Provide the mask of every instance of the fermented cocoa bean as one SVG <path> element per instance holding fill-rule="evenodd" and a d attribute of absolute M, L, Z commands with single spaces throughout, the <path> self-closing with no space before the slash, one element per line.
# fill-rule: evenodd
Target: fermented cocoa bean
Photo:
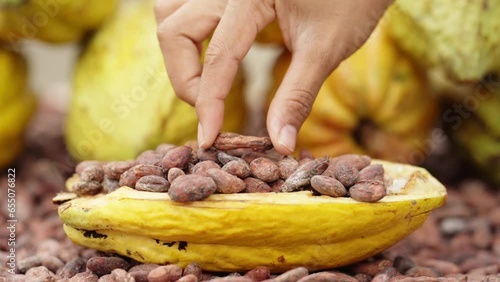
<path fill-rule="evenodd" d="M 390 280 L 392 278 L 399 274 L 396 268 L 394 267 L 387 267 L 375 275 L 371 281 L 372 282 L 386 282 Z"/>
<path fill-rule="evenodd" d="M 419 266 L 416 266 L 409 269 L 404 273 L 406 276 L 415 277 L 421 276 L 432 277 L 438 277 L 438 273 L 434 270 L 432 268 Z"/>
<path fill-rule="evenodd" d="M 358 171 L 369 165 L 370 165 L 371 161 L 370 157 L 366 155 L 350 154 L 344 154 L 331 159 L 331 163 L 334 167 L 337 164 L 347 164 L 347 165 L 355 167 Z"/>
<path fill-rule="evenodd" d="M 197 151 L 197 156 L 199 161 L 211 161 L 217 163 L 219 162 L 218 157 L 219 150 L 213 147 L 211 147 L 206 149 L 200 148 Z"/>
<path fill-rule="evenodd" d="M 281 192 L 282 187 L 285 181 L 282 179 L 278 179 L 278 180 L 270 184 L 271 192 L 273 192 L 277 193 Z"/>
<path fill-rule="evenodd" d="M 360 171 L 359 172 L 358 181 L 373 180 L 384 181 L 384 169 L 382 165 L 380 164 L 373 164 L 364 168 Z"/>
<path fill-rule="evenodd" d="M 415 266 L 416 265 L 414 261 L 408 257 L 406 256 L 396 256 L 393 263 L 395 268 L 397 269 L 399 273 L 404 273 L 409 269 Z"/>
<path fill-rule="evenodd" d="M 215 163 L 216 162 L 209 160 L 205 160 L 207 161 L 202 161 L 198 163 L 191 169 L 191 173 L 203 176 L 207 176 L 206 172 L 210 169 L 215 168 L 221 169 L 219 168 L 221 168 L 219 164 Z"/>
<path fill-rule="evenodd" d="M 168 192 L 170 197 L 173 201 L 180 202 L 186 202 L 203 200 L 211 195 L 216 191 L 217 187 L 216 183 L 214 182 L 212 178 L 193 174 L 190 175 L 183 175 L 176 178 L 171 184 L 171 186 Z"/>
<path fill-rule="evenodd" d="M 175 281 L 178 282 L 198 282 L 198 278 L 194 275 L 192 274 L 188 274 L 183 276 L 177 280 Z"/>
<path fill-rule="evenodd" d="M 121 186 L 126 186 L 134 188 L 136 183 L 141 177 L 149 175 L 163 176 L 163 171 L 161 167 L 152 165 L 136 165 L 131 168 L 121 175 L 119 182 L 120 187 Z"/>
<path fill-rule="evenodd" d="M 175 145 L 171 144 L 160 144 L 156 147 L 155 151 L 163 155 L 165 155 L 167 152 L 176 147 Z"/>
<path fill-rule="evenodd" d="M 78 273 L 83 272 L 86 270 L 86 260 L 80 257 L 76 257 L 66 263 L 62 269 L 60 276 L 63 278 L 70 278 L 74 276 Z"/>
<path fill-rule="evenodd" d="M 80 162 L 76 165 L 75 170 L 75 171 L 78 175 L 82 175 L 81 174 L 86 167 L 97 165 L 102 166 L 103 164 L 103 162 L 102 161 L 94 160 L 86 160 L 81 162 Z"/>
<path fill-rule="evenodd" d="M 291 176 L 297 169 L 299 165 L 298 166 L 298 161 L 291 157 L 286 157 L 284 158 L 278 162 L 278 165 L 280 173 L 280 178 L 284 180 L 285 180 Z"/>
<path fill-rule="evenodd" d="M 349 195 L 354 199 L 361 202 L 369 202 L 371 203 L 376 202 L 383 198 L 386 194 L 386 187 L 384 183 L 380 181 L 367 181 L 365 182 L 358 182 L 353 186 L 349 188 Z"/>
<path fill-rule="evenodd" d="M 270 276 L 270 272 L 269 268 L 265 267 L 258 267 L 246 272 L 244 276 L 249 278 L 253 280 L 253 281 L 257 281 L 257 282 L 268 279 Z"/>
<path fill-rule="evenodd" d="M 111 273 L 115 269 L 119 268 L 124 269 L 128 269 L 129 265 L 125 260 L 119 257 L 91 257 L 87 262 L 87 268 L 94 273 L 99 276 Z"/>
<path fill-rule="evenodd" d="M 296 282 L 300 279 L 309 275 L 309 271 L 304 267 L 299 267 L 292 269 L 281 274 L 272 279 L 264 280 L 262 281 L 271 282 Z"/>
<path fill-rule="evenodd" d="M 301 278 L 296 282 L 357 282 L 359 281 L 355 278 L 346 274 L 341 273 L 337 272 L 330 272 L 322 271 L 324 272 L 319 272 L 311 274 Z"/>
<path fill-rule="evenodd" d="M 303 158 L 298 161 L 298 165 L 299 167 L 305 165 L 305 164 L 310 162 L 314 159 L 310 158 Z"/>
<path fill-rule="evenodd" d="M 79 196 L 95 195 L 101 192 L 103 187 L 102 186 L 100 182 L 94 181 L 79 181 L 75 183 L 74 183 L 72 187 L 73 192 Z"/>
<path fill-rule="evenodd" d="M 202 270 L 199 264 L 197 263 L 190 263 L 184 268 L 183 272 L 183 276 L 192 275 L 193 275 L 198 279 L 196 280 L 201 281 L 203 276 Z"/>
<path fill-rule="evenodd" d="M 27 282 L 34 281 L 55 282 L 55 275 L 46 268 L 46 267 L 42 266 L 38 266 L 29 269 L 26 271 L 25 278 Z"/>
<path fill-rule="evenodd" d="M 368 262 L 363 262 L 355 264 L 348 268 L 353 272 L 356 273 L 361 273 L 366 274 L 373 277 L 382 270 L 388 267 L 392 267 L 394 263 L 390 260 L 386 259 L 378 259 L 380 260 L 376 260 Z"/>
<path fill-rule="evenodd" d="M 298 160 L 299 158 L 299 160 L 307 158 L 308 159 L 313 159 L 315 158 L 311 151 L 307 149 L 302 148 L 302 149 L 299 150 Z"/>
<path fill-rule="evenodd" d="M 343 197 L 347 195 L 347 190 L 341 182 L 334 178 L 322 175 L 316 175 L 311 178 L 311 187 L 319 193 L 323 195 L 327 195 L 333 197 Z"/>
<path fill-rule="evenodd" d="M 185 175 L 185 173 L 182 169 L 174 167 L 169 170 L 167 175 L 167 179 L 171 184 L 178 176 Z"/>
<path fill-rule="evenodd" d="M 229 194 L 241 192 L 245 188 L 245 184 L 242 179 L 239 178 L 220 169 L 213 168 L 206 171 L 207 176 L 213 179 L 217 187 L 217 191 L 224 194 Z"/>
<path fill-rule="evenodd" d="M 111 278 L 118 282 L 137 282 L 133 276 L 129 273 L 123 269 L 119 268 L 115 269 L 111 272 Z"/>
<path fill-rule="evenodd" d="M 110 193 L 114 191 L 120 187 L 119 182 L 119 180 L 113 179 L 111 179 L 107 176 L 105 176 L 103 181 L 102 183 L 103 189 L 105 193 Z"/>
<path fill-rule="evenodd" d="M 178 280 L 182 275 L 182 269 L 179 267 L 173 264 L 168 264 L 170 265 L 160 266 L 154 269 L 149 273 L 148 277 L 148 281 L 151 282 L 173 282 Z"/>
<path fill-rule="evenodd" d="M 224 165 L 230 162 L 231 161 L 244 161 L 244 160 L 236 156 L 228 154 L 228 153 L 221 151 L 217 154 L 218 161 L 223 165 Z"/>
<path fill-rule="evenodd" d="M 83 170 L 80 175 L 80 179 L 87 182 L 89 181 L 93 181 L 102 182 L 104 178 L 104 171 L 102 165 L 98 164 L 94 164 L 96 165 L 90 165 L 86 167 Z"/>
<path fill-rule="evenodd" d="M 284 184 L 282 186 L 282 192 L 290 192 L 300 190 L 306 186 L 310 186 L 310 181 L 313 176 L 320 174 L 324 172 L 328 166 L 329 162 L 329 158 L 328 156 L 321 158 L 315 159 L 299 167 L 289 178 L 285 180 Z"/>
<path fill-rule="evenodd" d="M 163 169 L 167 171 L 172 168 L 175 167 L 182 169 L 185 169 L 190 162 L 191 161 L 193 149 L 188 146 L 179 146 L 168 151 L 165 155 L 162 160 L 162 165 Z"/>
<path fill-rule="evenodd" d="M 71 278 L 70 277 L 69 282 L 98 282 L 99 277 L 90 271 L 85 271 L 87 272 L 82 272 L 77 274 Z"/>
<path fill-rule="evenodd" d="M 275 181 L 280 178 L 280 173 L 278 165 L 270 159 L 264 157 L 260 157 L 253 160 L 250 165 L 251 174 L 257 178 L 269 183 Z"/>
<path fill-rule="evenodd" d="M 142 152 L 136 159 L 137 164 L 146 164 L 150 165 L 161 166 L 162 164 L 162 160 L 164 156 L 164 154 L 152 150 L 149 150 Z"/>
<path fill-rule="evenodd" d="M 248 177 L 243 180 L 245 184 L 245 188 L 243 191 L 246 193 L 264 193 L 271 192 L 272 190 L 270 186 L 265 182 L 259 179 L 252 177 Z"/>
<path fill-rule="evenodd" d="M 219 133 L 213 144 L 214 147 L 220 150 L 229 150 L 243 148 L 249 148 L 258 151 L 263 151 L 268 150 L 273 148 L 272 142 L 269 137 L 245 136 L 233 133 L 223 132 L 224 133 Z"/>
<path fill-rule="evenodd" d="M 35 267 L 41 266 L 41 257 L 36 255 L 34 255 L 19 260 L 17 264 L 17 268 L 20 273 L 24 273 L 29 269 Z"/>
<path fill-rule="evenodd" d="M 54 273 L 56 273 L 58 269 L 62 268 L 64 266 L 64 262 L 62 260 L 55 256 L 49 255 L 43 255 L 45 256 L 41 256 L 41 262 L 42 266 L 46 267 L 48 270 Z"/>
<path fill-rule="evenodd" d="M 353 166 L 349 164 L 345 163 L 341 163 L 337 162 L 334 168 L 334 175 L 336 179 L 344 185 L 344 187 L 348 188 L 355 184 L 358 179 L 359 173 L 359 171 Z"/>
<path fill-rule="evenodd" d="M 104 171 L 106 176 L 111 179 L 114 179 L 119 180 L 121 175 L 134 166 L 138 163 L 134 160 L 130 160 L 128 161 L 114 161 L 110 162 L 103 166 Z"/>
<path fill-rule="evenodd" d="M 247 177 L 251 174 L 250 165 L 241 159 L 238 160 L 236 160 L 230 161 L 223 165 L 222 170 L 226 172 L 236 176 L 239 178 L 243 179 Z"/>
<path fill-rule="evenodd" d="M 148 175 L 142 177 L 136 182 L 135 189 L 140 191 L 159 192 L 167 192 L 170 187 L 170 182 L 169 182 L 164 178 L 160 176 L 152 175 Z"/>

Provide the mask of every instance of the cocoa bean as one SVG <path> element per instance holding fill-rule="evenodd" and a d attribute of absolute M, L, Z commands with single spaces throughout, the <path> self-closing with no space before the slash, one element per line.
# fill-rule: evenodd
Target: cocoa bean
<path fill-rule="evenodd" d="M 182 146 L 171 149 L 165 155 L 162 160 L 162 165 L 163 169 L 167 171 L 172 168 L 175 167 L 182 169 L 185 169 L 190 162 L 191 161 L 193 149 L 191 147 L 187 146 Z"/>
<path fill-rule="evenodd" d="M 134 160 L 130 160 L 128 161 L 114 161 L 110 162 L 103 166 L 104 172 L 107 177 L 111 179 L 119 180 L 121 175 L 134 166 L 138 163 Z"/>
<path fill-rule="evenodd" d="M 136 182 L 135 189 L 140 191 L 159 192 L 167 192 L 170 187 L 170 182 L 169 182 L 164 178 L 160 176 L 152 175 L 148 175 L 142 177 Z"/>
<path fill-rule="evenodd" d="M 80 176 L 84 169 L 90 166 L 96 166 L 94 165 L 102 166 L 103 164 L 103 162 L 102 161 L 92 160 L 87 160 L 78 163 L 75 168 L 75 172 Z"/>
<path fill-rule="evenodd" d="M 370 157 L 366 155 L 350 154 L 344 154 L 331 159 L 331 163 L 333 167 L 337 164 L 347 164 L 348 166 L 352 166 L 356 168 L 358 171 L 361 170 L 367 166 L 371 164 L 371 159 Z"/>
<path fill-rule="evenodd" d="M 270 184 L 271 192 L 273 192 L 277 193 L 281 192 L 282 187 L 284 183 L 284 180 L 280 179 L 278 179 L 278 180 Z"/>
<path fill-rule="evenodd" d="M 108 176 L 105 176 L 103 181 L 102 183 L 103 189 L 105 193 L 110 193 L 114 191 L 120 187 L 119 182 L 119 180 L 109 178 Z"/>
<path fill-rule="evenodd" d="M 260 157 L 253 160 L 250 164 L 250 170 L 252 175 L 268 183 L 276 181 L 280 177 L 280 173 L 278 165 L 271 160 L 264 157 Z"/>
<path fill-rule="evenodd" d="M 386 259 L 380 259 L 368 262 L 363 262 L 355 264 L 348 268 L 353 272 L 356 273 L 361 273 L 366 274 L 373 277 L 382 270 L 388 267 L 392 267 L 394 263 L 390 260 Z"/>
<path fill-rule="evenodd" d="M 291 157 L 286 157 L 284 158 L 278 162 L 278 165 L 280 173 L 280 178 L 284 180 L 285 180 L 291 176 L 295 171 L 298 167 L 298 161 Z"/>
<path fill-rule="evenodd" d="M 82 196 L 95 195 L 101 192 L 103 187 L 102 186 L 100 182 L 94 181 L 79 181 L 75 183 L 74 183 L 72 187 L 73 192 L 79 196 Z"/>
<path fill-rule="evenodd" d="M 199 161 L 211 161 L 217 163 L 219 162 L 218 157 L 219 150 L 213 147 L 211 147 L 207 149 L 199 148 L 197 152 L 197 156 Z"/>
<path fill-rule="evenodd" d="M 404 274 L 408 276 L 415 277 L 421 276 L 432 277 L 438 277 L 438 273 L 433 269 L 428 267 L 416 266 L 407 270 Z"/>
<path fill-rule="evenodd" d="M 172 183 L 178 176 L 185 175 L 185 172 L 179 168 L 173 167 L 175 168 L 171 168 L 168 172 L 167 177 L 168 182 Z"/>
<path fill-rule="evenodd" d="M 396 268 L 394 267 L 387 267 L 375 275 L 371 281 L 372 282 L 386 282 L 390 280 L 392 278 L 399 274 Z"/>
<path fill-rule="evenodd" d="M 171 186 L 168 192 L 170 197 L 173 201 L 180 202 L 186 202 L 197 201 L 202 200 L 208 197 L 212 194 L 217 190 L 217 186 L 212 178 L 193 174 L 191 175 L 183 175 L 176 178 L 171 184 Z"/>
<path fill-rule="evenodd" d="M 298 156 L 299 160 L 307 158 L 308 159 L 313 159 L 315 158 L 311 151 L 310 151 L 306 149 L 303 148 L 299 150 L 299 154 Z"/>
<path fill-rule="evenodd" d="M 192 169 L 191 173 L 203 176 L 207 176 L 206 172 L 210 169 L 215 168 L 221 169 L 220 165 L 210 160 L 205 160 L 207 161 L 202 161 L 196 164 Z"/>
<path fill-rule="evenodd" d="M 181 278 L 182 274 L 182 269 L 179 267 L 173 264 L 168 264 L 170 265 L 160 266 L 154 269 L 149 273 L 148 277 L 148 281 L 151 282 L 172 282 L 176 281 Z"/>
<path fill-rule="evenodd" d="M 129 273 L 123 269 L 117 268 L 118 269 L 114 269 L 111 273 L 111 276 L 114 281 L 125 282 L 136 282 L 135 278 Z"/>
<path fill-rule="evenodd" d="M 152 264 L 140 264 L 130 268 L 128 272 L 134 278 L 135 282 L 148 282 L 148 276 L 151 271 L 159 266 L 160 265 Z"/>
<path fill-rule="evenodd" d="M 355 184 L 358 179 L 359 173 L 359 171 L 353 166 L 349 164 L 345 163 L 340 163 L 338 161 L 334 168 L 334 175 L 337 180 L 342 183 L 344 187 L 348 188 Z"/>
<path fill-rule="evenodd" d="M 87 268 L 94 273 L 99 276 L 106 275 L 104 274 L 109 274 L 115 269 L 119 268 L 124 269 L 128 269 L 129 265 L 125 260 L 119 257 L 92 257 L 87 262 Z"/>
<path fill-rule="evenodd" d="M 310 158 L 303 158 L 298 161 L 298 165 L 299 167 L 302 166 L 307 163 L 311 162 L 314 159 Z"/>
<path fill-rule="evenodd" d="M 367 166 L 360 171 L 359 170 L 358 181 L 365 181 L 373 180 L 384 181 L 384 169 L 382 165 L 380 164 L 373 164 L 368 166 Z"/>
<path fill-rule="evenodd" d="M 271 282 L 295 282 L 302 278 L 307 276 L 308 274 L 309 276 L 309 271 L 304 267 L 299 267 L 292 269 L 281 274 L 272 279 L 264 280 L 262 281 Z"/>
<path fill-rule="evenodd" d="M 41 265 L 45 267 L 50 271 L 54 273 L 56 273 L 58 269 L 62 268 L 64 266 L 64 262 L 62 260 L 55 256 L 49 255 L 44 255 L 46 256 L 41 256 Z"/>
<path fill-rule="evenodd" d="M 371 203 L 376 202 L 385 197 L 386 193 L 386 187 L 384 183 L 380 181 L 368 181 L 366 182 L 358 182 L 353 186 L 349 188 L 349 195 L 354 199 L 361 202 L 367 202 Z"/>
<path fill-rule="evenodd" d="M 41 266 L 42 263 L 41 260 L 40 256 L 34 255 L 35 256 L 30 256 L 19 260 L 17 264 L 17 268 L 20 273 L 24 273 L 29 269 L 35 267 Z"/>
<path fill-rule="evenodd" d="M 329 272 L 323 271 L 325 272 L 319 272 L 303 277 L 296 282 L 357 282 L 359 281 L 355 278 L 346 274 L 335 272 Z"/>
<path fill-rule="evenodd" d="M 249 278 L 253 281 L 257 281 L 257 282 L 268 279 L 270 276 L 270 272 L 269 268 L 265 267 L 258 267 L 246 272 L 244 276 Z"/>
<path fill-rule="evenodd" d="M 137 164 L 145 164 L 150 165 L 161 166 L 162 164 L 162 160 L 164 156 L 164 154 L 151 150 L 147 150 L 138 155 L 136 159 Z"/>
<path fill-rule="evenodd" d="M 77 274 L 71 278 L 70 277 L 69 282 L 98 282 L 98 276 L 93 273 L 89 271 L 85 272 L 82 272 Z"/>
<path fill-rule="evenodd" d="M 131 168 L 121 175 L 119 182 L 120 187 L 121 186 L 127 186 L 133 188 L 134 188 L 136 183 L 141 177 L 149 175 L 163 176 L 164 174 L 162 168 L 158 166 L 150 165 L 136 165 Z"/>
<path fill-rule="evenodd" d="M 175 145 L 171 144 L 160 144 L 156 147 L 155 151 L 163 155 L 164 155 L 170 150 L 176 147 Z"/>
<path fill-rule="evenodd" d="M 210 279 L 211 282 L 254 282 L 250 278 L 238 276 L 228 276 L 221 278 L 222 277 L 213 278 L 215 279 Z"/>
<path fill-rule="evenodd" d="M 243 191 L 246 193 L 264 193 L 271 192 L 272 190 L 270 186 L 265 182 L 259 179 L 252 177 L 248 177 L 243 180 L 245 184 L 245 188 Z"/>
<path fill-rule="evenodd" d="M 213 168 L 206 171 L 207 176 L 213 179 L 217 186 L 217 191 L 224 194 L 229 194 L 241 192 L 245 188 L 245 184 L 242 179 L 239 178 L 220 169 Z"/>
<path fill-rule="evenodd" d="M 334 178 L 322 175 L 316 175 L 311 178 L 311 187 L 319 193 L 323 195 L 327 195 L 333 197 L 342 197 L 347 195 L 347 190 L 341 182 Z"/>
<path fill-rule="evenodd" d="M 236 176 L 239 178 L 243 179 L 247 177 L 251 174 L 251 170 L 249 164 L 244 161 L 240 159 L 239 160 L 235 160 L 228 162 L 227 163 L 223 165 L 222 170 L 228 173 Z"/>
<path fill-rule="evenodd" d="M 354 278 L 355 278 L 360 282 L 370 282 L 372 279 L 372 277 L 366 274 L 360 273 L 356 274 L 355 273 Z"/>
<path fill-rule="evenodd" d="M 63 278 L 70 278 L 74 276 L 78 273 L 83 272 L 86 270 L 86 262 L 83 258 L 77 257 L 76 257 L 66 263 L 62 269 L 60 276 Z"/>
<path fill-rule="evenodd" d="M 194 275 L 197 279 L 199 281 L 203 280 L 202 279 L 202 270 L 199 264 L 197 263 L 190 263 L 184 268 L 183 272 L 183 276 L 192 275 Z"/>
<path fill-rule="evenodd" d="M 399 273 L 404 273 L 409 269 L 417 265 L 415 263 L 411 258 L 404 256 L 396 256 L 393 263 L 395 268 L 397 269 Z"/>
<path fill-rule="evenodd" d="M 324 172 L 328 166 L 329 162 L 329 157 L 328 156 L 316 159 L 309 162 L 301 166 L 287 179 L 285 181 L 282 186 L 282 192 L 290 192 L 300 190 L 306 186 L 310 185 L 310 181 L 313 176 L 320 174 Z"/>
<path fill-rule="evenodd" d="M 236 156 L 234 156 L 222 151 L 221 151 L 217 153 L 217 157 L 219 162 L 223 165 L 225 165 L 231 161 L 244 161 L 244 160 Z"/>
<path fill-rule="evenodd" d="M 102 182 L 104 178 L 104 171 L 102 165 L 98 164 L 94 164 L 96 165 L 90 165 L 86 167 L 83 170 L 80 175 L 81 182 L 82 181 L 88 182 L 91 181 Z"/>
<path fill-rule="evenodd" d="M 177 280 L 175 281 L 178 282 L 198 282 L 198 278 L 194 275 L 193 274 L 189 274 L 184 276 L 183 276 Z"/>
<path fill-rule="evenodd" d="M 26 281 L 38 281 L 51 282 L 55 282 L 55 275 L 46 268 L 47 267 L 41 266 L 36 266 L 38 267 L 34 267 L 27 270 L 25 276 Z"/>
<path fill-rule="evenodd" d="M 229 133 L 223 132 L 224 133 L 219 133 L 213 144 L 214 147 L 220 150 L 229 150 L 243 148 L 249 148 L 258 151 L 263 151 L 268 150 L 273 148 L 272 142 L 269 137 L 245 136 L 233 133 Z"/>

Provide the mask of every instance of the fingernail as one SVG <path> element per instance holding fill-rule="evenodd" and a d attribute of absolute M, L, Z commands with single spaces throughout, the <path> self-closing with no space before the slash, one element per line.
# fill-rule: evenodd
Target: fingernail
<path fill-rule="evenodd" d="M 278 137 L 278 143 L 283 146 L 287 148 L 292 153 L 295 149 L 295 145 L 297 133 L 297 129 L 294 126 L 290 125 L 285 125 L 280 131 Z"/>
<path fill-rule="evenodd" d="M 205 144 L 205 140 L 204 135 L 203 128 L 201 124 L 202 123 L 198 123 L 198 131 L 197 135 L 198 141 L 198 146 L 201 147 Z"/>

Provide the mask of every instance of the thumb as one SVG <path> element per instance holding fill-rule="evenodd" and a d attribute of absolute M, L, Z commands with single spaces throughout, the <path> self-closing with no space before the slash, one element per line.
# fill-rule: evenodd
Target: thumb
<path fill-rule="evenodd" d="M 317 50 L 309 52 L 294 53 L 289 67 L 270 105 L 267 117 L 267 125 L 268 133 L 276 150 L 283 154 L 290 155 L 295 149 L 297 135 L 302 125 L 310 113 L 319 90 L 322 84 L 337 64 L 332 63 L 331 56 L 321 56 Z"/>

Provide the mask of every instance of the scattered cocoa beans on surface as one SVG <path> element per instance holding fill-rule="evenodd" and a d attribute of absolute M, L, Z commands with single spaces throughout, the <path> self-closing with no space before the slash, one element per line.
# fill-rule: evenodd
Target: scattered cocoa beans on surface
<path fill-rule="evenodd" d="M 168 192 L 172 200 L 182 202 L 202 200 L 213 194 L 288 192 L 303 190 L 312 190 L 314 195 L 324 195 L 334 197 L 350 197 L 361 202 L 377 202 L 386 195 L 386 185 L 384 181 L 384 171 L 382 165 L 371 163 L 371 158 L 364 155 L 347 154 L 333 158 L 328 157 L 314 158 L 312 154 L 306 150 L 301 150 L 298 158 L 280 155 L 273 148 L 268 137 L 245 136 L 232 133 L 220 133 L 210 149 L 197 148 L 195 142 L 189 142 L 182 146 L 175 146 L 171 144 L 161 144 L 154 150 L 143 151 L 135 160 L 107 162 L 87 161 L 78 164 L 77 169 L 80 179 L 73 187 L 74 192 L 80 196 L 111 192 L 122 186 L 128 186 L 137 190 L 152 192 Z M 215 191 L 212 183 L 205 178 L 211 178 L 215 184 Z"/>

